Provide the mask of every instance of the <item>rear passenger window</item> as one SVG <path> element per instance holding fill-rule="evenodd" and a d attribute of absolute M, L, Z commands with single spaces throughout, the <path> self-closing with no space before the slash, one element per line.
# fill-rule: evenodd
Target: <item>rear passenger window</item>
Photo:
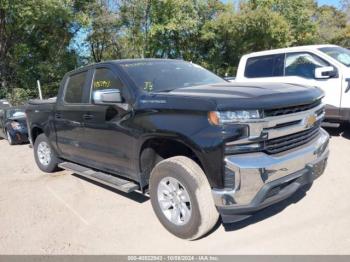
<path fill-rule="evenodd" d="M 327 66 L 331 65 L 329 63 L 314 55 L 309 53 L 290 53 L 286 55 L 285 70 L 285 75 L 288 76 L 298 76 L 306 78 L 314 78 L 314 76 L 315 68 Z"/>
<path fill-rule="evenodd" d="M 268 77 L 272 77 L 283 76 L 284 56 L 284 54 L 276 54 L 278 55 L 273 55 L 263 56 L 248 58 L 245 71 L 245 77 L 249 78 Z"/>
<path fill-rule="evenodd" d="M 70 103 L 82 103 L 83 101 L 83 94 L 84 86 L 87 74 L 87 71 L 81 73 L 75 74 L 69 77 L 67 86 L 66 87 L 65 96 L 64 98 L 65 102 Z"/>

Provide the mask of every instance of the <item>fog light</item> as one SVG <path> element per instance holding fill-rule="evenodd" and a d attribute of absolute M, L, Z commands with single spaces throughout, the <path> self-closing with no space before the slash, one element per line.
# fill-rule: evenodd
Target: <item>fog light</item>
<path fill-rule="evenodd" d="M 257 152 L 262 150 L 262 144 L 258 143 L 255 143 L 253 144 L 232 145 L 226 145 L 225 148 L 225 154 L 237 154 L 242 153 Z"/>

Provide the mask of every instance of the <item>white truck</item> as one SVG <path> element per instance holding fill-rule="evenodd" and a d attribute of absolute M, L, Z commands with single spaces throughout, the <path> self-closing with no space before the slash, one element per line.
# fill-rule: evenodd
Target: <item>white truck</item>
<path fill-rule="evenodd" d="M 257 52 L 244 55 L 241 59 L 238 68 L 236 78 L 232 81 L 245 82 L 277 82 L 315 86 L 321 88 L 325 93 L 325 97 L 323 101 L 326 105 L 326 119 L 325 126 L 338 127 L 340 123 L 346 122 L 350 122 L 350 50 L 334 45 L 310 45 Z"/>

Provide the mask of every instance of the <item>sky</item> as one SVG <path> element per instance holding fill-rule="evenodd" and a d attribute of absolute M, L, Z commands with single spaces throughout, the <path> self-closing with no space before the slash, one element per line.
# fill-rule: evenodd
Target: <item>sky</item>
<path fill-rule="evenodd" d="M 336 7 L 340 7 L 341 5 L 341 0 L 317 0 L 318 4 L 321 5 L 332 5 Z"/>

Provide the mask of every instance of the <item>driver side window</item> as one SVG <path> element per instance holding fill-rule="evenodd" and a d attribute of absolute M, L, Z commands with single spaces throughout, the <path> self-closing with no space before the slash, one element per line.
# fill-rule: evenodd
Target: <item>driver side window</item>
<path fill-rule="evenodd" d="M 92 87 L 92 91 L 91 96 L 95 91 L 100 90 L 105 90 L 116 89 L 120 90 L 121 94 L 122 93 L 124 92 L 122 91 L 124 86 L 120 79 L 114 74 L 114 72 L 107 68 L 98 68 L 95 70 Z"/>
<path fill-rule="evenodd" d="M 287 53 L 286 55 L 285 66 L 285 76 L 298 76 L 310 79 L 314 78 L 315 74 L 315 68 L 330 66 L 330 64 L 317 56 L 309 53 Z"/>

